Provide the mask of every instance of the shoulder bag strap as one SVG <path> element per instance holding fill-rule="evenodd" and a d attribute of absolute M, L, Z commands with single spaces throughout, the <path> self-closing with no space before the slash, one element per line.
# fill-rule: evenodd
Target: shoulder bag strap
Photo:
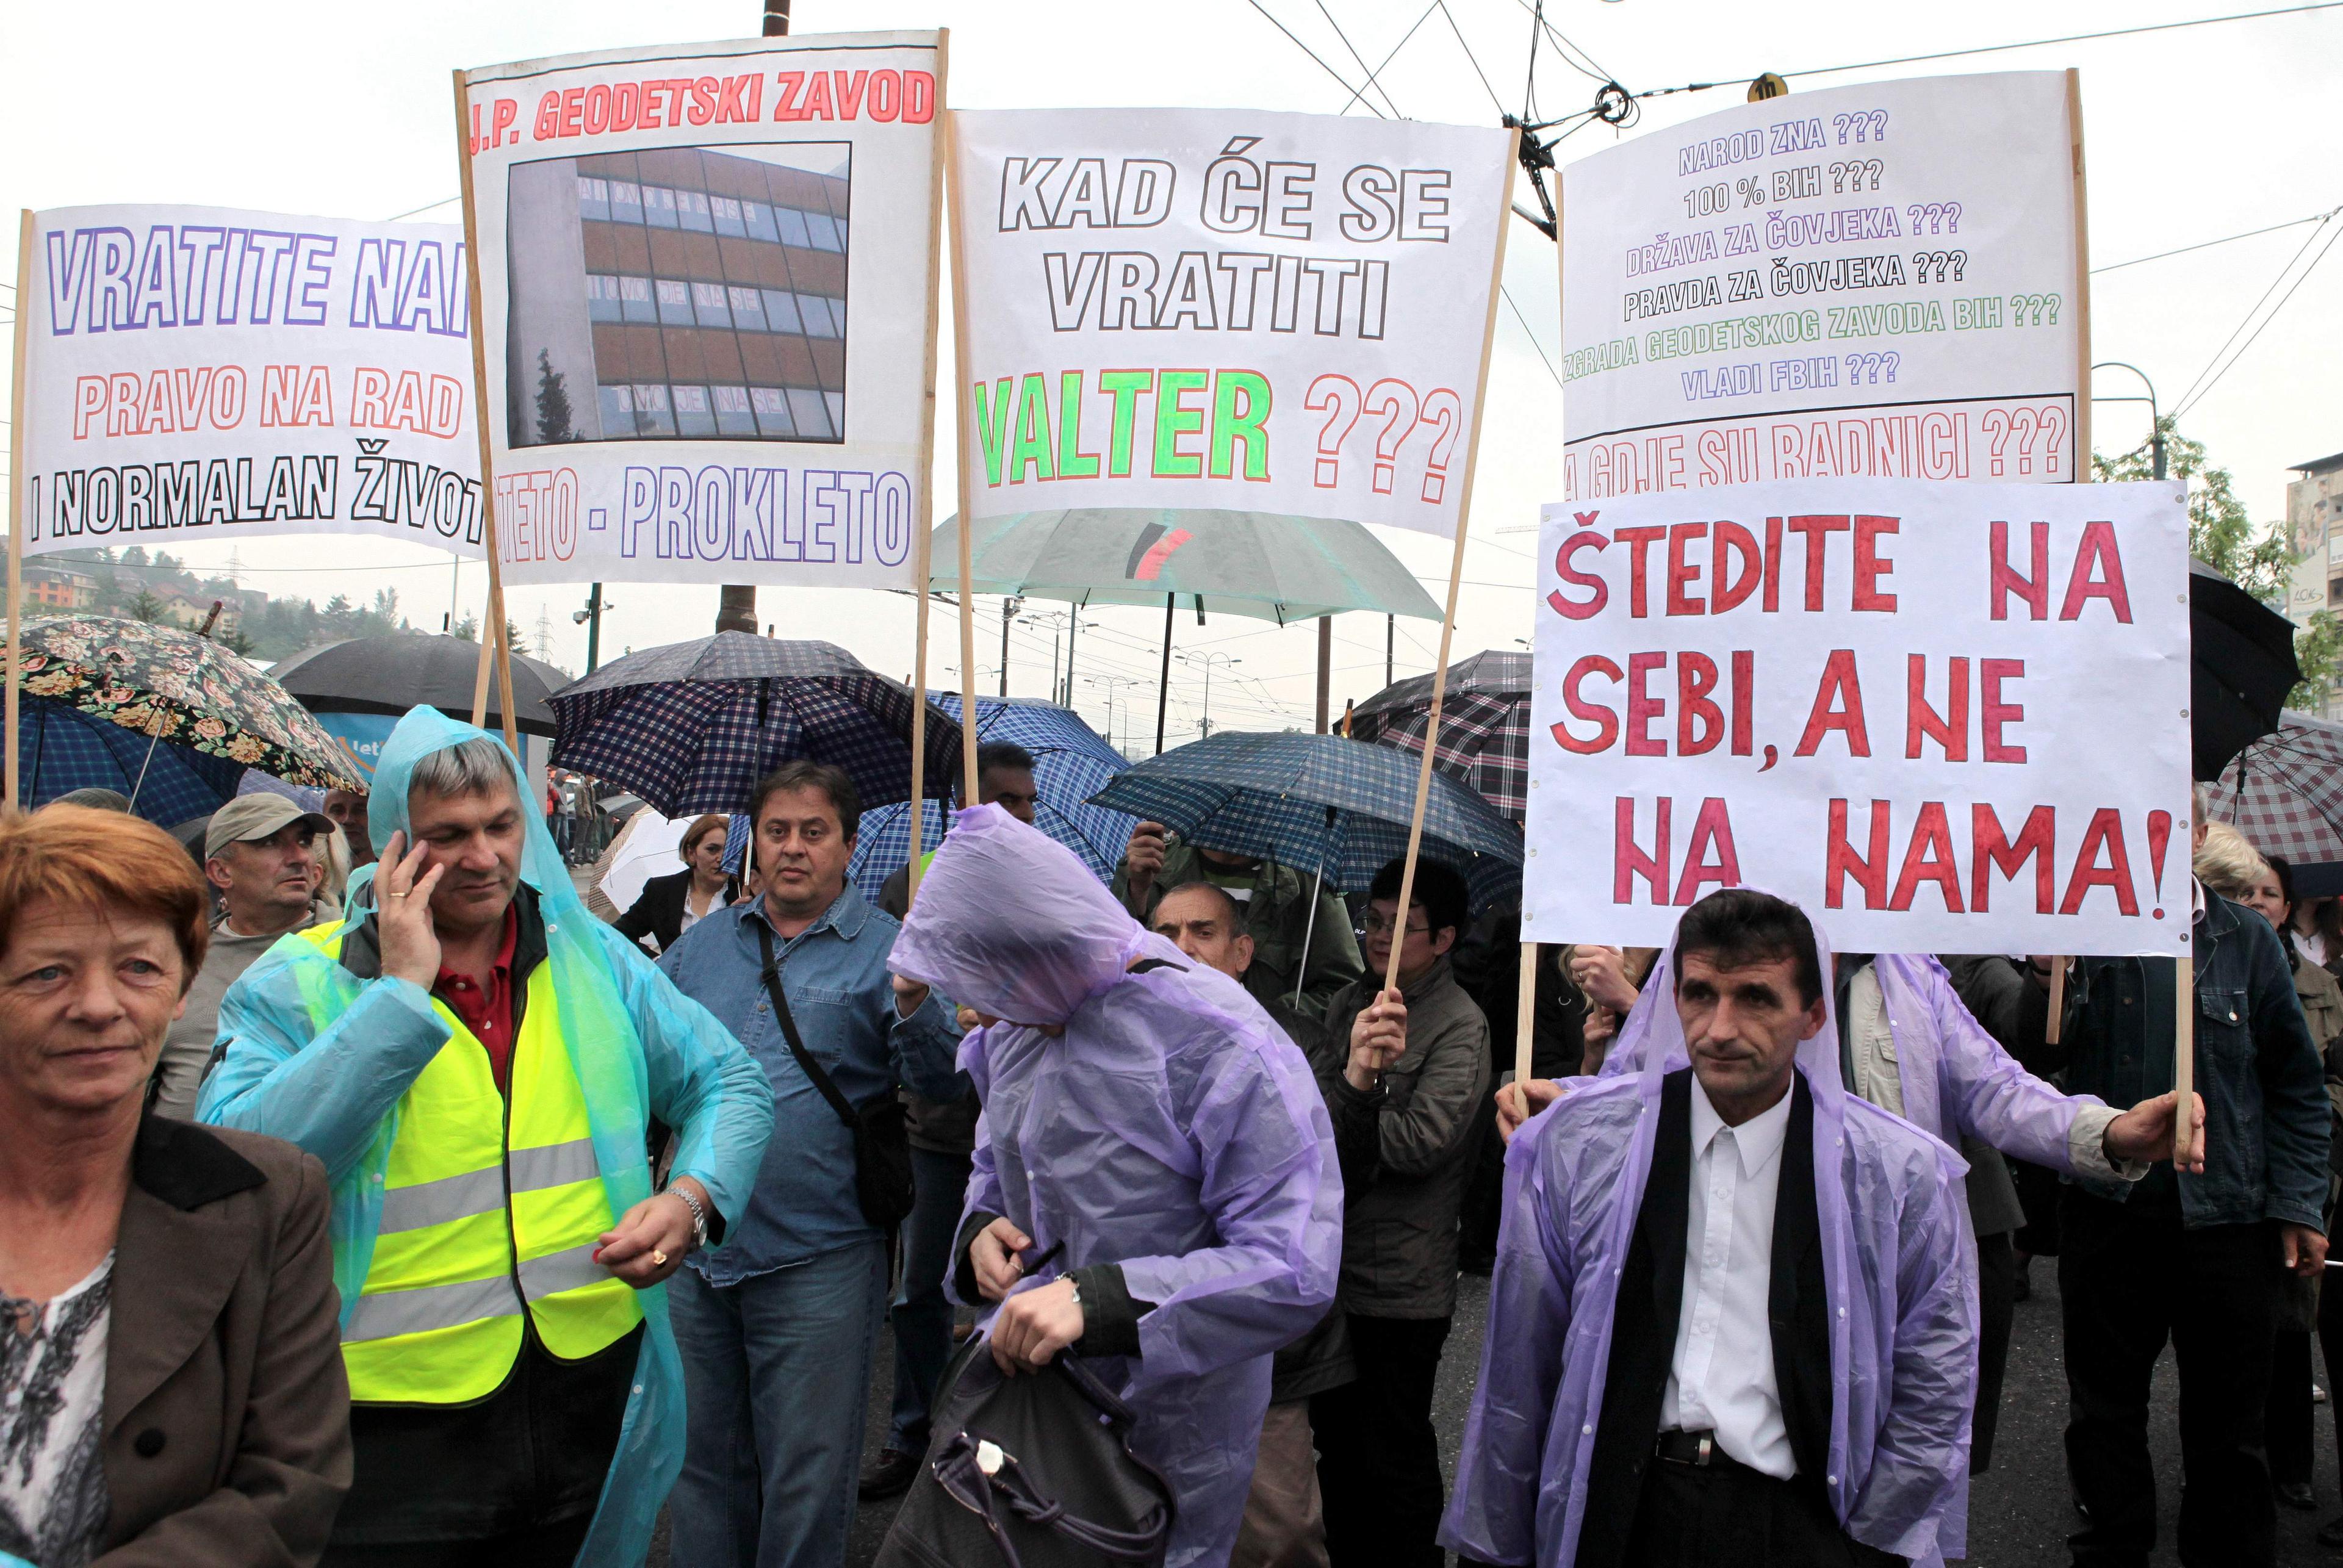
<path fill-rule="evenodd" d="M 763 961 L 762 980 L 774 1009 L 787 1044 L 799 1066 L 850 1130 L 859 1127 L 853 1109 L 829 1074 L 805 1048 L 795 1022 L 780 980 L 771 930 L 759 918 L 754 920 Z"/>

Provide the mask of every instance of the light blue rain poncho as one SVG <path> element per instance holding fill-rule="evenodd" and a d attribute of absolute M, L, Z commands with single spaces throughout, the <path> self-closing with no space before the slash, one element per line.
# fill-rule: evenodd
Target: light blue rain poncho
<path fill-rule="evenodd" d="M 1507 1150 L 1504 1205 L 1480 1373 L 1440 1543 L 1487 1563 L 1565 1568 L 1574 1560 L 1609 1364 L 1615 1292 L 1650 1175 L 1664 1076 L 1690 1062 L 1673 995 L 1674 939 L 1621 1034 L 1621 1068 L 1570 1092 L 1524 1125 Z M 1816 1212 L 1823 1241 L 1833 1392 L 1825 1491 L 1840 1525 L 1855 1539 L 1926 1567 L 1964 1554 L 1970 1431 L 1976 1372 L 1977 1314 L 1975 1256 L 1962 1181 L 1966 1164 L 1944 1143 L 1841 1089 L 1833 993 L 1825 988 L 1825 1028 L 1797 1049 L 1796 1067 L 1810 1089 Z M 1821 973 L 1834 972 L 1827 937 L 1814 926 Z"/>
<path fill-rule="evenodd" d="M 612 1214 L 621 1216 L 652 1192 L 644 1140 L 652 1115 L 679 1133 L 673 1174 L 695 1176 L 728 1221 L 742 1211 L 771 1127 L 770 1094 L 764 1072 L 709 1012 L 675 990 L 639 950 L 582 907 L 533 796 L 514 764 L 514 786 L 523 804 L 526 839 L 519 876 L 537 894 L 553 973 Z M 203 1087 L 198 1120 L 280 1137 L 321 1158 L 333 1185 L 332 1245 L 346 1324 L 369 1266 L 380 1221 L 382 1188 L 403 1093 L 452 1033 L 422 989 L 396 977 L 362 981 L 301 937 L 287 937 L 256 962 L 222 999 L 218 1025 L 226 1053 Z M 662 1285 L 639 1292 L 647 1326 L 633 1392 L 593 1526 L 577 1561 L 584 1568 L 643 1562 L 656 1516 L 679 1468 L 685 1435 L 684 1388 Z M 377 845 L 407 828 L 408 779 L 427 755 L 485 735 L 484 731 L 419 706 L 397 725 L 380 757 L 369 806 L 369 829 Z M 314 1033 L 306 984 L 340 987 L 344 1010 L 328 1028 Z M 599 1017 L 599 1028 L 578 1029 L 578 1020 Z"/>
<path fill-rule="evenodd" d="M 1005 1214 L 1041 1248 L 1064 1250 L 1031 1284 L 1091 1265 L 1119 1264 L 1132 1300 L 1154 1305 L 1139 1319 L 1140 1355 L 1085 1362 L 1135 1410 L 1134 1452 L 1165 1473 L 1178 1503 L 1167 1567 L 1226 1563 L 1238 1532 L 1269 1393 L 1272 1353 L 1315 1325 L 1333 1294 L 1340 1263 L 1343 1198 L 1330 1121 L 1304 1057 L 1242 987 L 1141 929 L 1067 849 L 990 804 L 959 813 L 893 948 L 891 968 L 1002 1022 L 967 1035 L 959 1058 L 983 1101 L 966 1211 Z"/>

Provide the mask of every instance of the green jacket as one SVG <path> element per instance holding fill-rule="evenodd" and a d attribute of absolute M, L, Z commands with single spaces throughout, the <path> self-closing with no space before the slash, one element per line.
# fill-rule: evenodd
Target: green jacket
<path fill-rule="evenodd" d="M 1322 1015 L 1326 1000 L 1364 971 L 1348 910 L 1332 890 L 1320 891 L 1314 929 L 1312 925 L 1310 891 L 1315 879 L 1265 859 L 1257 872 L 1246 908 L 1246 922 L 1255 948 L 1252 962 L 1242 981 L 1248 991 L 1264 1003 L 1275 996 L 1292 1002 L 1297 978 L 1303 980 L 1301 1010 L 1313 1020 Z M 1138 905 L 1130 896 L 1127 865 L 1118 865 L 1111 885 L 1113 894 L 1143 922 L 1150 922 L 1156 905 L 1166 892 L 1183 884 L 1207 879 L 1203 862 L 1194 846 L 1182 840 L 1168 845 L 1164 865 Z M 1306 976 L 1301 971 L 1306 931 L 1308 960 Z"/>

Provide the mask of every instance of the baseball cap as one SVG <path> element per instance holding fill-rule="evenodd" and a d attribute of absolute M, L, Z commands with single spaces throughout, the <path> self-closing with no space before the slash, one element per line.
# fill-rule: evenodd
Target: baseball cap
<path fill-rule="evenodd" d="M 216 856 L 229 844 L 267 839 L 288 825 L 304 821 L 321 836 L 334 831 L 334 823 L 324 815 L 307 810 L 279 794 L 257 792 L 237 797 L 218 809 L 211 818 L 205 836 L 206 859 Z"/>

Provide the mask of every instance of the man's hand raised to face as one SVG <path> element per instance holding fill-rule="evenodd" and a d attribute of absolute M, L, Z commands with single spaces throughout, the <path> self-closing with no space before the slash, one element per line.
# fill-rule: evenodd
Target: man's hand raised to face
<path fill-rule="evenodd" d="M 443 953 L 431 910 L 431 896 L 446 869 L 440 865 L 423 870 L 427 847 L 418 843 L 410 849 L 404 830 L 392 834 L 376 879 L 381 966 L 384 975 L 406 980 L 427 990 L 437 982 Z"/>
<path fill-rule="evenodd" d="M 1166 860 L 1167 829 L 1161 824 L 1151 820 L 1143 820 L 1136 825 L 1127 844 L 1124 863 L 1126 887 L 1131 903 L 1135 910 L 1144 905 L 1146 896 Z"/>

